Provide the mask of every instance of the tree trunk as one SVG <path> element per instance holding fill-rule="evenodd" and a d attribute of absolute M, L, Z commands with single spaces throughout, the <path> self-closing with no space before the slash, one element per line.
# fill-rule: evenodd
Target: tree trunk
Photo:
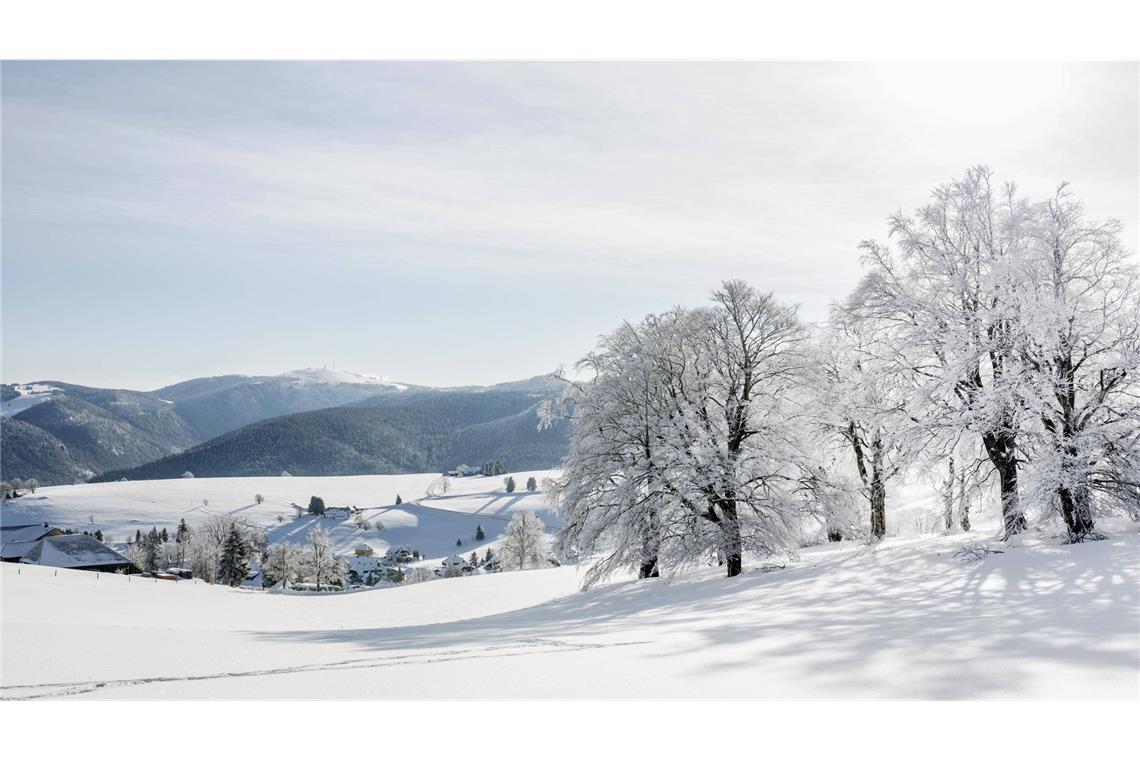
<path fill-rule="evenodd" d="M 642 579 L 659 577 L 659 571 L 657 557 L 653 556 L 642 561 L 639 567 L 639 578 Z"/>
<path fill-rule="evenodd" d="M 735 498 L 728 498 L 722 504 L 722 516 L 721 527 L 724 537 L 724 546 L 723 553 L 725 562 L 727 566 L 727 577 L 733 577 L 739 575 L 742 571 L 742 540 Z"/>
<path fill-rule="evenodd" d="M 955 471 L 955 463 L 953 454 L 950 454 L 948 463 L 949 467 L 947 480 L 945 481 L 943 498 L 944 514 L 944 529 L 948 532 L 952 530 L 953 526 L 954 493 L 956 484 Z"/>
<path fill-rule="evenodd" d="M 871 473 L 869 492 L 871 515 L 871 531 L 873 536 L 879 540 L 886 535 L 885 506 L 886 493 L 882 470 L 882 460 L 883 448 L 880 436 L 877 432 L 872 442 Z"/>
<path fill-rule="evenodd" d="M 1004 533 L 1006 539 L 1023 531 L 1028 527 L 1020 505 L 1018 489 L 1018 470 L 1016 458 L 1016 440 L 1013 435 L 992 433 L 982 437 L 989 458 L 999 476 L 999 481 Z"/>
<path fill-rule="evenodd" d="M 1094 531 L 1094 520 L 1092 515 L 1087 488 L 1080 487 L 1073 489 L 1063 485 L 1058 488 L 1062 514 L 1070 537 L 1071 542 L 1080 542 L 1091 535 Z"/>
<path fill-rule="evenodd" d="M 960 518 L 960 527 L 965 532 L 970 532 L 969 503 L 969 499 L 967 498 L 965 468 L 959 469 L 958 478 L 959 512 Z"/>

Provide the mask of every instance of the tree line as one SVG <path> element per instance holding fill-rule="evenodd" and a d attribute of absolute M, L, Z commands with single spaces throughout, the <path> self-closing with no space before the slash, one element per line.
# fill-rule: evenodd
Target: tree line
<path fill-rule="evenodd" d="M 588 584 L 620 567 L 634 567 L 642 578 L 714 557 L 730 577 L 740 573 L 745 552 L 769 555 L 794 551 L 804 520 L 815 518 L 832 540 L 865 534 L 876 540 L 887 533 L 887 484 L 893 477 L 920 469 L 938 474 L 944 525 L 970 530 L 970 505 L 995 488 L 1005 539 L 1058 515 L 1072 542 L 1097 538 L 1097 516 L 1119 512 L 1140 518 L 1140 311 L 1135 260 L 1120 242 L 1120 222 L 1090 219 L 1065 184 L 1047 201 L 1033 202 L 1011 184 L 997 185 L 987 167 L 978 167 L 935 189 L 926 206 L 889 217 L 890 243 L 868 240 L 860 245 L 865 272 L 854 291 L 834 306 L 825 324 L 805 325 L 794 308 L 740 280 L 726 281 L 704 308 L 677 308 L 617 327 L 576 365 L 584 380 L 569 380 L 561 401 L 544 409 L 544 419 L 571 418 L 571 448 L 555 490 L 566 522 L 555 543 L 559 552 L 601 554 L 585 580 Z"/>

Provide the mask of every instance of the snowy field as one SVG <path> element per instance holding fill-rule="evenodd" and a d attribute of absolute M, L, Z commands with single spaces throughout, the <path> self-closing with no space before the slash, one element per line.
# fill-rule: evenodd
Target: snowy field
<path fill-rule="evenodd" d="M 100 483 L 49 487 L 4 504 L 3 521 L 40 520 L 64 528 L 102 532 L 109 543 L 124 542 L 138 531 L 147 532 L 152 526 L 172 532 L 182 518 L 193 528 L 210 515 L 227 513 L 263 528 L 270 543 L 288 542 L 303 543 L 309 530 L 317 523 L 330 532 L 335 549 L 343 554 L 364 543 L 383 553 L 391 546 L 418 548 L 428 558 L 441 558 L 459 550 L 463 555 L 495 543 L 515 510 L 537 511 L 550 528 L 557 524 L 541 492 L 529 493 L 524 489 L 528 477 L 534 476 L 540 484 L 550 471 L 512 473 L 518 486 L 514 494 L 505 492 L 502 477 L 451 478 L 448 493 L 439 493 L 440 474 L 381 475 L 330 477 L 201 478 Z M 340 521 L 303 514 L 299 519 L 292 503 L 305 507 L 313 494 L 322 497 L 327 507 L 352 505 L 363 510 L 363 517 L 375 526 L 379 522 L 384 529 L 362 530 L 352 518 Z M 478 543 L 473 538 L 480 525 L 486 538 Z M 255 494 L 263 495 L 263 504 L 256 504 Z M 398 493 L 405 503 L 394 505 Z M 460 538 L 464 547 L 455 547 Z"/>
<path fill-rule="evenodd" d="M 320 597 L 301 597 L 37 567 L 3 565 L 3 697 L 201 698 L 692 697 L 1067 697 L 1137 698 L 1140 675 L 1140 538 L 1133 523 L 1122 523 L 1108 540 L 1069 547 L 1039 535 L 977 561 L 963 562 L 954 552 L 985 537 L 965 535 L 889 538 L 874 548 L 854 541 L 813 547 L 782 569 L 747 568 L 743 576 L 726 581 L 714 567 L 674 581 L 618 581 L 578 593 L 579 570 L 572 567 L 457 578 L 398 588 Z"/>

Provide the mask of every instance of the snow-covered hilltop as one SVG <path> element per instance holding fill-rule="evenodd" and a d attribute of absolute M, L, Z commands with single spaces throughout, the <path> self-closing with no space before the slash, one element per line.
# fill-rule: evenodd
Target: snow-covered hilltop
<path fill-rule="evenodd" d="M 324 368 L 309 368 L 294 370 L 282 373 L 276 377 L 290 379 L 300 383 L 370 385 L 390 387 L 397 390 L 405 390 L 409 388 L 408 384 L 399 383 L 387 377 L 357 373 L 345 370 L 330 369 Z"/>

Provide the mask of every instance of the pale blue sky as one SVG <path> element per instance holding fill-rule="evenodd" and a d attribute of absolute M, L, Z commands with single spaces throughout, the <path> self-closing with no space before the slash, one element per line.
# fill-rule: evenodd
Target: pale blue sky
<path fill-rule="evenodd" d="M 6 382 L 46 379 L 146 389 L 197 376 L 234 372 L 258 374 L 325 365 L 434 385 L 496 382 L 537 374 L 574 361 L 622 319 L 702 300 L 721 278 L 742 277 L 802 306 L 806 318 L 817 318 L 857 280 L 859 240 L 884 234 L 887 213 L 920 204 L 933 186 L 983 161 L 1039 197 L 1066 179 L 1095 215 L 1122 218 L 1129 247 L 1140 248 L 1140 77 L 1135 64 L 876 64 L 8 63 L 3 64 L 3 377 Z"/>

